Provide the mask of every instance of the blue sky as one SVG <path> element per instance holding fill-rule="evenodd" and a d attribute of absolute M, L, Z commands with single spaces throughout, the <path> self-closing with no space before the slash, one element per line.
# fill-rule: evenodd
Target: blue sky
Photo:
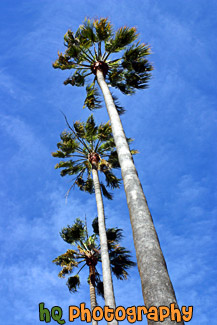
<path fill-rule="evenodd" d="M 59 136 L 66 126 L 60 110 L 64 111 L 70 121 L 87 119 L 91 112 L 82 109 L 85 93 L 84 89 L 62 85 L 70 71 L 53 70 L 52 63 L 57 57 L 57 50 L 64 51 L 63 36 L 68 29 L 76 30 L 85 18 L 108 17 L 117 29 L 124 25 L 137 27 L 141 41 L 151 44 L 152 52 L 150 59 L 155 68 L 149 88 L 131 96 L 117 95 L 126 112 L 122 119 L 127 136 L 134 138 L 134 146 L 140 152 L 134 159 L 153 217 L 168 268 L 175 290 L 179 305 L 194 305 L 194 315 L 190 324 L 217 324 L 215 312 L 217 297 L 216 250 L 216 175 L 214 167 L 216 162 L 216 148 L 214 144 L 216 137 L 216 55 L 217 5 L 215 1 L 189 0 L 163 1 L 157 0 L 131 1 L 47 0 L 15 1 L 1 0 L 0 5 L 0 58 L 0 96 L 1 100 L 0 123 L 1 145 L 1 184 L 0 188 L 1 214 L 0 225 L 1 257 L 1 318 L 5 325 L 29 325 L 42 324 L 38 317 L 38 304 L 44 301 L 45 307 L 60 306 L 63 310 L 63 318 L 67 320 L 67 307 L 89 301 L 89 292 L 85 277 L 77 295 L 70 295 L 63 279 L 57 278 L 58 268 L 50 262 L 69 247 L 59 236 L 60 228 L 73 223 L 74 218 L 87 216 L 89 224 L 96 215 L 95 197 L 74 189 L 66 203 L 64 196 L 70 185 L 70 180 L 60 177 L 54 166 L 57 162 L 50 154 L 55 151 Z M 115 192 L 113 202 L 104 200 L 108 226 L 123 228 L 125 236 L 122 244 L 131 250 L 135 260 L 131 229 L 123 187 Z M 116 303 L 125 307 L 143 304 L 138 270 L 134 267 L 127 282 L 114 281 Z M 104 107 L 95 113 L 95 118 L 98 123 L 109 120 Z M 99 305 L 104 302 L 99 298 Z"/>

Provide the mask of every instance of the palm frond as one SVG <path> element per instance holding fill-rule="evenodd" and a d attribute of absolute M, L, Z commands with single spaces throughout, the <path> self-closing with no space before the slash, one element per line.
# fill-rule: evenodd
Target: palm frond
<path fill-rule="evenodd" d="M 112 200 L 113 196 L 109 191 L 108 193 L 108 191 L 103 183 L 100 183 L 101 188 L 103 196 L 110 200 Z"/>
<path fill-rule="evenodd" d="M 101 279 L 100 275 L 96 270 L 95 277 L 95 284 L 96 290 L 98 295 L 102 297 L 104 300 L 104 292 L 103 283 Z"/>
<path fill-rule="evenodd" d="M 52 152 L 52 156 L 54 157 L 61 158 L 65 158 L 66 156 L 67 155 L 60 150 L 55 151 L 57 152 Z"/>
<path fill-rule="evenodd" d="M 123 59 L 122 64 L 125 62 L 133 63 L 134 62 L 139 62 L 140 60 L 144 60 L 147 55 L 150 55 L 151 51 L 150 50 L 150 46 L 146 44 L 143 43 L 139 44 L 139 42 L 135 44 L 134 44 L 127 49 L 126 50 L 123 55 L 122 58 Z"/>
<path fill-rule="evenodd" d="M 108 243 L 114 243 L 116 244 L 120 242 L 120 241 L 123 237 L 123 230 L 119 228 L 108 228 L 106 231 Z"/>
<path fill-rule="evenodd" d="M 99 163 L 98 166 L 98 170 L 101 170 L 99 171 L 104 172 L 111 169 L 111 164 L 109 164 L 109 162 L 101 158 Z"/>
<path fill-rule="evenodd" d="M 75 260 L 77 256 L 77 252 L 74 250 L 67 250 L 67 252 L 59 256 L 52 261 L 54 263 L 57 265 L 64 266 L 69 264 L 73 261 L 75 264 L 76 267 L 77 265 L 76 261 L 73 260 Z"/>
<path fill-rule="evenodd" d="M 114 38 L 105 43 L 105 49 L 108 53 L 108 54 L 105 59 L 106 60 L 107 59 L 109 54 L 118 52 L 122 50 L 128 45 L 134 41 L 138 38 L 138 34 L 136 34 L 136 30 L 133 26 L 133 28 L 130 28 L 125 26 L 120 28 L 119 28 L 116 33 Z"/>
<path fill-rule="evenodd" d="M 114 147 L 115 149 L 115 143 L 113 138 L 107 139 L 109 138 L 105 135 L 104 137 L 105 139 L 100 145 L 98 148 L 98 153 L 101 155 L 108 153 L 108 156 L 111 150 L 112 152 Z M 102 140 L 103 136 L 104 135 L 100 136 Z"/>
<path fill-rule="evenodd" d="M 70 57 L 66 56 L 68 55 L 63 55 L 63 54 L 58 52 L 58 58 L 53 64 L 53 68 L 57 69 L 58 68 L 62 70 L 70 69 L 75 68 L 79 67 L 78 66 L 77 62 L 74 62 L 70 61 Z"/>
<path fill-rule="evenodd" d="M 111 140 L 112 139 L 113 139 L 112 135 L 112 131 L 111 127 L 110 122 L 108 122 L 104 124 L 100 124 L 98 127 L 98 134 L 97 132 L 98 138 L 99 140 L 104 143 Z"/>
<path fill-rule="evenodd" d="M 86 136 L 86 137 L 89 141 L 87 142 L 92 142 L 94 136 L 95 137 L 97 135 L 98 127 L 97 127 L 92 114 L 88 117 L 88 118 L 85 124 Z"/>
<path fill-rule="evenodd" d="M 71 84 L 72 86 L 83 87 L 85 83 L 85 76 L 81 73 L 78 71 L 76 71 L 72 76 L 68 78 L 64 81 L 64 85 L 66 85 Z"/>
<path fill-rule="evenodd" d="M 106 185 L 111 188 L 113 189 L 115 188 L 119 188 L 120 186 L 121 179 L 119 179 L 109 170 L 105 170 L 104 173 L 107 185 L 106 183 Z"/>
<path fill-rule="evenodd" d="M 74 175 L 75 175 L 83 171 L 84 171 L 85 168 L 83 164 L 81 163 L 76 163 L 78 162 L 71 160 L 67 160 L 69 161 L 61 161 L 55 165 L 55 169 L 59 169 L 60 168 L 62 169 L 60 173 L 61 176 L 63 177 L 67 175 L 71 176 Z"/>
<path fill-rule="evenodd" d="M 91 44 L 97 41 L 96 34 L 95 36 L 94 29 L 94 25 L 91 19 L 85 18 L 84 22 L 80 27 L 80 34 L 83 39 L 85 38 L 91 42 Z"/>
<path fill-rule="evenodd" d="M 98 217 L 95 217 L 92 222 L 92 224 L 93 232 L 97 235 L 99 235 L 99 230 L 98 221 Z"/>
<path fill-rule="evenodd" d="M 58 144 L 57 142 L 57 148 L 60 150 L 56 150 L 58 151 L 53 153 L 52 154 L 53 157 L 64 158 L 69 157 L 74 153 L 78 151 L 79 151 L 82 153 L 81 147 L 80 149 L 80 144 L 71 132 L 65 131 L 63 132 L 62 132 L 60 136 L 61 140 Z"/>
<path fill-rule="evenodd" d="M 119 102 L 117 97 L 116 96 L 112 94 L 112 97 L 116 108 L 119 115 L 120 115 L 124 114 L 126 110 L 121 106 Z"/>
<path fill-rule="evenodd" d="M 88 54 L 89 52 L 89 48 L 92 44 L 91 40 L 85 37 L 83 34 L 82 26 L 81 25 L 75 35 L 69 30 L 64 37 L 64 38 L 65 43 L 63 44 L 69 48 L 65 51 L 70 57 L 74 58 L 76 62 L 80 63 L 84 61 L 87 61 L 91 63 L 94 59 Z"/>
<path fill-rule="evenodd" d="M 111 23 L 109 22 L 107 18 L 101 18 L 100 20 L 96 19 L 97 20 L 94 20 L 93 24 L 95 28 L 97 37 L 97 41 L 99 42 L 108 40 L 112 35 L 113 32 Z"/>
<path fill-rule="evenodd" d="M 72 125 L 74 125 L 75 133 L 76 131 L 76 136 L 80 138 L 85 138 L 85 129 L 83 123 L 82 123 L 78 121 L 77 121 Z"/>
<path fill-rule="evenodd" d="M 69 225 L 61 230 L 60 235 L 64 241 L 70 244 L 72 244 L 78 241 L 83 240 L 86 238 L 86 229 L 84 224 L 81 220 L 77 218 L 75 221 L 74 225 L 70 227 Z"/>
<path fill-rule="evenodd" d="M 143 73 L 136 73 L 133 71 L 127 71 L 123 74 L 125 75 L 126 85 L 130 91 L 135 92 L 134 88 L 135 89 L 144 89 L 148 87 L 148 82 L 151 77 L 151 74 Z"/>
<path fill-rule="evenodd" d="M 112 168 L 120 168 L 119 160 L 118 159 L 118 155 L 116 150 L 112 151 L 111 151 L 108 157 L 108 161 Z"/>
<path fill-rule="evenodd" d="M 84 191 L 90 193 L 88 194 L 93 194 L 95 192 L 94 188 L 94 184 L 92 178 L 88 178 L 84 185 Z"/>
<path fill-rule="evenodd" d="M 77 292 L 78 289 L 80 285 L 80 280 L 79 275 L 74 275 L 76 276 L 69 277 L 67 283 L 66 283 L 68 287 L 70 292 L 74 293 Z"/>
<path fill-rule="evenodd" d="M 84 103 L 83 108 L 87 107 L 90 110 L 100 109 L 101 107 L 101 101 L 99 95 L 98 89 L 95 86 L 93 82 L 92 84 L 86 87 L 86 91 L 87 95 L 85 100 Z"/>
<path fill-rule="evenodd" d="M 112 272 L 114 273 L 117 278 L 123 280 L 123 279 L 127 279 L 128 275 L 128 274 L 127 270 L 131 267 L 137 265 L 131 259 L 131 257 L 130 252 L 123 247 L 120 247 L 120 246 L 115 249 L 109 252 L 111 268 L 112 268 Z"/>

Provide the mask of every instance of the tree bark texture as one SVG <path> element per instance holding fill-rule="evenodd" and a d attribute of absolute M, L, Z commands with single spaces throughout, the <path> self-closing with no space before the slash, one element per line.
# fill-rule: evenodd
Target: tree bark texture
<path fill-rule="evenodd" d="M 111 308 L 116 309 L 114 294 L 112 278 L 111 273 L 110 261 L 108 251 L 107 237 L 106 232 L 105 221 L 104 208 L 100 185 L 97 168 L 93 166 L 92 171 L 94 186 L 97 206 L 98 218 L 100 245 L 102 265 L 103 281 L 105 304 Z M 114 319 L 114 320 L 108 323 L 111 325 L 116 325 L 119 323 Z"/>
<path fill-rule="evenodd" d="M 90 280 L 89 284 L 90 292 L 91 311 L 97 306 L 96 296 L 95 287 L 95 266 L 91 265 L 89 267 L 89 276 Z M 98 325 L 98 321 L 92 319 L 92 325 Z"/>
<path fill-rule="evenodd" d="M 103 72 L 98 69 L 96 74 L 98 83 L 102 91 L 111 123 L 112 131 L 117 150 L 127 201 L 133 233 L 134 244 L 136 252 L 137 262 L 141 280 L 143 297 L 146 307 L 154 306 L 158 307 L 163 305 L 170 307 L 171 302 L 177 305 L 175 294 L 168 272 L 166 264 L 160 245 L 159 241 L 148 206 L 133 160 L 126 138 L 119 115 L 118 114 L 114 102 L 107 84 L 104 79 Z M 172 322 L 168 317 L 163 324 L 184 324 L 184 322 Z M 148 324 L 162 324 L 162 322 L 158 322 L 148 321 Z"/>

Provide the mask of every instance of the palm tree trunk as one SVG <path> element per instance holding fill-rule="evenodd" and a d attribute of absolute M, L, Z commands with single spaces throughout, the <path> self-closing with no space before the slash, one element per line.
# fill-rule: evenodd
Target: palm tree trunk
<path fill-rule="evenodd" d="M 154 306 L 162 306 L 162 305 L 170 307 L 171 302 L 177 304 L 175 294 L 167 269 L 166 263 L 161 249 L 159 241 L 148 206 L 129 148 L 120 118 L 118 114 L 112 97 L 102 71 L 98 69 L 96 73 L 98 83 L 102 91 L 111 123 L 112 131 L 117 150 L 119 162 L 121 167 L 122 176 L 129 210 L 131 223 L 133 232 L 133 236 L 137 260 L 142 286 L 142 291 L 145 304 L 147 307 Z M 172 322 L 169 318 L 164 321 L 164 325 L 171 324 L 176 324 L 176 322 Z M 148 324 L 161 324 L 160 322 L 156 322 L 148 321 Z M 184 324 L 183 322 L 178 324 Z"/>
<path fill-rule="evenodd" d="M 95 287 L 95 266 L 91 265 L 89 265 L 89 276 L 90 282 L 89 280 L 90 295 L 91 311 L 97 306 L 96 296 Z M 98 321 L 92 319 L 92 325 L 98 325 Z"/>
<path fill-rule="evenodd" d="M 108 249 L 106 230 L 105 225 L 105 221 L 104 208 L 100 185 L 99 180 L 98 174 L 97 167 L 93 165 L 92 172 L 96 199 L 98 216 L 99 234 L 100 240 L 101 258 L 102 262 L 103 284 L 104 291 L 105 305 L 106 305 L 115 310 L 116 307 L 115 302 L 113 286 L 109 256 Z M 114 319 L 114 320 L 110 322 L 108 323 L 112 325 L 116 325 L 119 323 Z"/>

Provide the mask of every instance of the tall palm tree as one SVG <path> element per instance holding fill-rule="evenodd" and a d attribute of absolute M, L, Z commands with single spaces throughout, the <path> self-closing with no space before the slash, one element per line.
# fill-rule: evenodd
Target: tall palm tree
<path fill-rule="evenodd" d="M 62 269 L 59 273 L 58 277 L 65 278 L 65 275 L 71 274 L 75 268 L 79 268 L 78 272 L 74 276 L 70 276 L 66 282 L 70 292 L 77 292 L 80 282 L 79 272 L 87 265 L 89 268 L 89 275 L 88 280 L 90 292 L 91 311 L 97 306 L 96 292 L 103 297 L 103 288 L 101 279 L 97 267 L 98 263 L 101 262 L 100 249 L 100 245 L 98 239 L 99 231 L 97 218 L 94 218 L 92 225 L 94 235 L 88 236 L 87 227 L 81 219 L 76 219 L 73 225 L 62 229 L 60 234 L 64 241 L 76 247 L 73 249 L 69 249 L 63 254 L 54 259 L 53 261 L 56 265 L 60 265 Z M 106 230 L 109 255 L 113 274 L 120 280 L 127 279 L 128 275 L 127 270 L 136 264 L 131 260 L 131 256 L 129 251 L 119 245 L 119 243 L 122 237 L 122 230 L 117 228 L 110 228 Z M 92 319 L 92 324 L 96 325 L 98 322 Z"/>
<path fill-rule="evenodd" d="M 130 216 L 139 272 L 141 280 L 143 296 L 146 306 L 157 306 L 164 305 L 168 306 L 172 303 L 176 303 L 176 299 L 173 287 L 168 273 L 166 263 L 160 245 L 159 241 L 142 187 L 132 158 L 119 115 L 125 110 L 117 103 L 117 99 L 111 94 L 109 87 L 113 87 L 120 90 L 123 94 L 133 94 L 136 89 L 143 89 L 147 87 L 150 77 L 150 73 L 153 68 L 151 64 L 148 62 L 147 57 L 150 53 L 150 47 L 146 44 L 136 42 L 138 35 L 135 28 L 121 27 L 114 34 L 112 24 L 105 18 L 93 20 L 87 18 L 74 34 L 70 29 L 65 35 L 64 38 L 66 49 L 64 54 L 58 52 L 58 58 L 53 65 L 54 68 L 67 69 L 75 69 L 74 74 L 67 79 L 64 84 L 70 84 L 73 86 L 86 86 L 87 96 L 83 104 L 91 110 L 101 107 L 96 81 L 103 94 L 108 114 L 110 118 L 113 136 L 116 146 L 124 184 Z M 92 73 L 95 77 L 91 83 L 88 78 Z M 120 56 L 116 57 L 117 52 L 120 52 Z M 166 324 L 171 322 L 168 320 Z"/>
<path fill-rule="evenodd" d="M 118 179 L 112 171 L 112 168 L 120 168 L 114 141 L 112 135 L 110 123 L 100 124 L 97 128 L 92 114 L 85 123 L 76 121 L 71 128 L 66 118 L 67 124 L 71 131 L 64 131 L 61 135 L 61 142 L 57 143 L 58 150 L 51 154 L 55 157 L 68 159 L 65 161 L 60 161 L 54 168 L 62 168 L 61 172 L 61 176 L 70 175 L 68 176 L 76 175 L 73 183 L 70 189 L 76 184 L 80 190 L 95 194 L 96 199 L 99 225 L 99 232 L 101 252 L 105 303 L 111 308 L 115 308 L 115 301 L 112 280 L 109 257 L 105 223 L 104 205 L 103 204 L 102 194 L 110 200 L 113 196 L 108 192 L 107 188 L 118 188 L 120 184 L 120 179 Z M 105 176 L 106 186 L 101 181 L 100 183 L 98 171 Z M 136 153 L 136 150 L 131 150 L 132 154 Z M 128 139 L 128 143 L 133 140 Z M 114 319 L 114 325 L 116 322 Z"/>

